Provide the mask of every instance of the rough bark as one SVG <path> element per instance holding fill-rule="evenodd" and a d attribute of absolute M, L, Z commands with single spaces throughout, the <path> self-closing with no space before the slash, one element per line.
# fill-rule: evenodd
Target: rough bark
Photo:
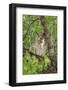
<path fill-rule="evenodd" d="M 42 36 L 43 37 L 44 37 L 46 42 L 48 46 L 48 50 L 50 59 L 51 60 L 51 64 L 54 65 L 53 62 L 54 64 L 54 45 L 53 40 L 52 33 L 49 33 L 48 31 L 48 27 L 46 19 L 44 16 L 39 16 L 40 21 L 43 28 L 44 32 Z"/>

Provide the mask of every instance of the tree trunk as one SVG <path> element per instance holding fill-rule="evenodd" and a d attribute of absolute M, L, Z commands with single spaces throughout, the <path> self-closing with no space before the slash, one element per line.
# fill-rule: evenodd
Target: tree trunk
<path fill-rule="evenodd" d="M 54 46 L 52 33 L 49 33 L 48 28 L 47 22 L 45 17 L 43 16 L 39 16 L 40 21 L 43 28 L 44 33 L 43 33 L 42 37 L 44 37 L 46 42 L 48 46 L 48 49 L 49 55 L 51 62 L 52 67 L 53 66 L 54 58 Z"/>

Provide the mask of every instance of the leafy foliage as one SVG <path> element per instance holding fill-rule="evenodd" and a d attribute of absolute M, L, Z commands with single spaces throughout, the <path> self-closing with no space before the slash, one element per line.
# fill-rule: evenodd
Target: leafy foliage
<path fill-rule="evenodd" d="M 39 74 L 37 73 L 42 74 L 43 72 L 44 69 L 46 72 L 47 68 L 47 67 L 50 63 L 50 59 L 46 56 L 43 58 L 41 58 L 40 62 L 39 59 L 32 55 L 30 55 L 27 51 L 24 57 L 23 64 L 24 62 L 23 67 L 24 72 L 22 73 L 27 74 Z"/>
<path fill-rule="evenodd" d="M 47 73 L 48 71 L 49 66 L 51 65 L 51 61 L 48 55 L 49 55 L 49 51 L 46 55 L 43 56 L 45 57 L 39 57 L 39 58 L 34 55 L 31 55 L 31 53 L 29 51 L 30 49 L 33 54 L 34 50 L 34 48 L 32 47 L 35 43 L 36 39 L 38 39 L 40 34 L 41 33 L 45 32 L 43 31 L 43 27 L 41 26 L 41 22 L 39 20 L 38 16 L 27 15 L 23 15 L 23 50 L 24 48 L 24 47 L 28 49 L 29 49 L 29 50 L 25 51 L 23 56 L 23 61 L 22 59 L 23 63 L 22 67 L 23 65 L 22 70 L 24 75 L 37 74 Z M 55 16 L 45 16 L 45 18 L 47 22 L 48 31 L 52 34 L 53 38 L 54 45 L 55 57 L 55 62 L 57 62 L 57 17 Z"/>

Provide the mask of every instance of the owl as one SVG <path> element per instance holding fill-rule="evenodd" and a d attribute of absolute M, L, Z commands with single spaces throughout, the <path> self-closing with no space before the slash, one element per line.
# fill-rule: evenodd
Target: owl
<path fill-rule="evenodd" d="M 46 56 L 47 50 L 47 45 L 46 41 L 44 37 L 40 38 L 40 36 L 35 42 L 33 46 L 34 50 L 34 52 L 35 54 L 43 57 L 45 54 Z"/>

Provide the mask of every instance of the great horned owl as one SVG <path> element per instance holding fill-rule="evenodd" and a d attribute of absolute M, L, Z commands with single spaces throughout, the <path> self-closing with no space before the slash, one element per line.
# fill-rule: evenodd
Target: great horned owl
<path fill-rule="evenodd" d="M 47 53 L 47 45 L 46 41 L 44 37 L 40 38 L 42 37 L 38 37 L 35 42 L 33 46 L 34 52 L 36 55 L 43 56 Z"/>

